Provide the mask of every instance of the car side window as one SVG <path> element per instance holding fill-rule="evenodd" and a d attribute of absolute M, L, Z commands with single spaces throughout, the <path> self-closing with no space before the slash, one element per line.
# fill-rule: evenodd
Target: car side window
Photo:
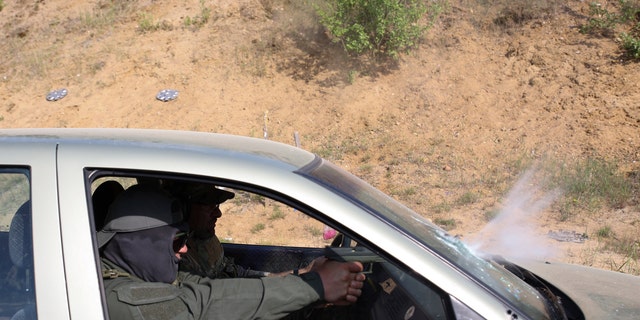
<path fill-rule="evenodd" d="M 279 201 L 252 192 L 226 188 L 236 196 L 221 205 L 222 216 L 216 221 L 216 233 L 225 248 L 225 256 L 233 258 L 235 264 L 257 270 L 264 270 L 275 272 L 304 266 L 315 257 L 327 255 L 336 260 L 351 259 L 351 252 L 358 252 L 359 257 L 355 259 L 362 262 L 368 279 L 358 303 L 347 310 L 339 311 L 348 313 L 353 318 L 356 314 L 358 319 L 454 319 L 453 313 L 449 305 L 449 297 L 444 291 L 413 276 L 413 274 L 378 256 L 359 243 L 357 239 L 352 239 L 300 210 Z M 320 309 L 317 313 L 323 314 Z"/>
<path fill-rule="evenodd" d="M 448 294 L 417 276 L 396 262 L 389 261 L 367 248 L 366 244 L 375 245 L 375 239 L 355 239 L 350 237 L 355 231 L 334 229 L 322 221 L 322 212 L 316 212 L 293 199 L 256 187 L 203 177 L 181 176 L 169 173 L 133 172 L 96 171 L 91 173 L 92 209 L 97 231 L 103 224 L 110 205 L 119 193 L 137 184 L 151 184 L 177 200 L 189 228 L 188 239 L 183 243 L 187 248 L 180 262 L 179 270 L 184 274 L 215 278 L 237 278 L 258 277 L 297 272 L 306 268 L 314 259 L 323 256 L 340 261 L 362 261 L 368 280 L 358 303 L 347 308 L 336 308 L 329 306 L 314 309 L 314 319 L 321 319 L 337 312 L 344 313 L 348 318 L 369 319 L 411 318 L 416 319 L 454 319 Z M 334 227 L 341 228 L 338 220 Z"/>
<path fill-rule="evenodd" d="M 120 193 L 133 184 L 137 183 L 134 178 L 116 177 L 103 177 L 95 180 L 92 184 L 92 198 L 91 196 L 95 229 L 97 232 L 102 228 L 110 205 Z"/>
<path fill-rule="evenodd" d="M 29 170 L 25 168 L 0 168 L 0 319 L 36 319 L 33 266 L 32 216 L 30 196 L 30 187 Z"/>
<path fill-rule="evenodd" d="M 216 234 L 223 243 L 252 244 L 304 247 L 323 247 L 330 244 L 337 233 L 318 220 L 314 219 L 302 212 L 283 203 L 255 193 L 233 189 L 226 189 L 236 194 L 233 198 L 220 205 L 222 215 L 218 220 L 216 226 Z"/>

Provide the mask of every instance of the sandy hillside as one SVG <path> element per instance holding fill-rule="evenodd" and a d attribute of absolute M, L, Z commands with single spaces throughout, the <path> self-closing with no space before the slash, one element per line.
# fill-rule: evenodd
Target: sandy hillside
<path fill-rule="evenodd" d="M 507 200 L 508 193 L 527 168 L 522 163 L 552 158 L 562 162 L 593 157 L 616 161 L 622 175 L 640 177 L 640 64 L 623 60 L 614 39 L 581 34 L 577 29 L 587 18 L 587 3 L 573 0 L 553 6 L 547 15 L 528 20 L 519 26 L 497 26 L 493 22 L 498 10 L 462 0 L 451 1 L 449 10 L 424 37 L 421 46 L 398 61 L 379 66 L 364 59 L 349 59 L 339 46 L 331 43 L 308 6 L 295 1 L 186 1 L 170 0 L 148 1 L 5 0 L 0 16 L 3 43 L 0 52 L 0 127 L 113 127 L 178 129 L 229 133 L 266 138 L 291 144 L 296 131 L 301 136 L 301 147 L 325 156 L 430 218 L 456 222 L 450 232 L 470 242 L 500 247 L 500 240 L 513 230 L 519 237 L 516 250 L 542 257 L 612 269 L 637 272 L 639 261 L 607 251 L 595 235 L 598 229 L 608 225 L 616 236 L 629 238 L 639 246 L 640 216 L 637 199 L 620 208 L 562 218 L 534 191 L 535 180 L 527 181 Z M 515 221 L 503 221 L 496 229 L 484 230 L 488 213 L 506 207 Z M 583 243 L 552 240 L 547 233 L 565 230 L 589 236 Z M 167 103 L 154 99 L 161 89 L 178 89 L 180 97 Z M 45 101 L 47 92 L 66 87 L 69 95 L 56 102 Z M 204 13 L 209 12 L 209 21 L 199 24 Z M 461 205 L 459 199 L 465 196 L 472 198 Z"/>

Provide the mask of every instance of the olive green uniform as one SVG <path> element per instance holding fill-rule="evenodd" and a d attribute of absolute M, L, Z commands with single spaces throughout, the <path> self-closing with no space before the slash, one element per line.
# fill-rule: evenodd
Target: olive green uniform
<path fill-rule="evenodd" d="M 232 258 L 224 256 L 224 250 L 218 238 L 215 235 L 208 239 L 199 239 L 191 238 L 188 242 L 188 252 L 182 256 L 179 265 L 179 270 L 204 277 L 213 278 L 251 278 L 268 276 L 269 272 L 254 270 L 235 264 Z"/>
<path fill-rule="evenodd" d="M 103 259 L 102 264 L 105 290 L 110 318 L 120 320 L 135 319 L 278 319 L 321 300 L 323 289 L 321 280 L 318 274 L 313 272 L 299 276 L 269 277 L 253 279 L 211 279 L 180 272 L 174 284 L 147 282 L 128 274 L 107 259 Z"/>

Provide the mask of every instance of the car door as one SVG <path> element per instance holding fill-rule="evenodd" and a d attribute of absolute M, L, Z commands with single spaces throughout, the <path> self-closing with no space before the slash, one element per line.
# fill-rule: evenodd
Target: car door
<path fill-rule="evenodd" d="M 269 224 L 282 215 L 279 203 L 270 210 L 260 202 L 279 202 L 287 205 L 287 218 L 303 219 L 296 226 L 321 242 L 312 249 L 304 249 L 302 256 L 310 257 L 332 242 L 322 238 L 322 225 L 327 224 L 350 235 L 357 235 L 361 243 L 376 244 L 386 229 L 373 218 L 361 215 L 357 217 L 369 219 L 367 223 L 353 215 L 356 208 L 320 186 L 310 183 L 292 173 L 277 173 L 266 165 L 262 168 L 242 164 L 242 158 L 230 160 L 177 148 L 152 149 L 142 150 L 138 145 L 72 144 L 58 146 L 58 166 L 60 206 L 60 221 L 63 242 L 69 302 L 69 311 L 72 318 L 87 319 L 97 319 L 106 316 L 102 294 L 101 272 L 98 267 L 98 256 L 95 244 L 95 227 L 97 223 L 91 197 L 97 180 L 104 177 L 124 177 L 150 181 L 160 179 L 197 179 L 252 193 L 246 197 L 249 202 L 230 203 L 239 209 L 235 217 L 227 216 L 224 221 L 242 220 L 245 215 L 242 209 L 252 205 L 259 211 L 257 217 L 267 221 L 247 220 L 243 223 L 248 242 L 241 241 L 236 228 L 230 228 L 232 234 L 218 234 L 223 242 L 232 242 L 240 246 L 228 245 L 229 251 L 240 259 L 248 257 L 257 250 L 264 253 L 282 251 L 295 252 L 295 243 L 279 243 L 264 242 L 254 235 L 270 232 L 280 237 L 296 240 L 295 231 L 288 227 L 271 231 Z M 370 294 L 359 306 L 364 310 L 372 310 L 371 319 L 384 319 L 402 316 L 414 316 L 418 318 L 454 318 L 453 309 L 457 309 L 445 291 L 419 275 L 407 265 L 396 258 L 394 262 L 373 270 Z M 397 252 L 406 251 L 407 247 L 396 241 Z M 275 267 L 266 260 L 262 259 L 263 265 Z M 309 218 L 315 218 L 313 224 L 305 222 Z M 419 261 L 411 258 L 412 265 Z"/>
<path fill-rule="evenodd" d="M 9 139 L 0 139 L 0 202 L 5 232 L 2 238 L 4 248 L 0 250 L 3 262 L 1 271 L 2 281 L 0 285 L 0 317 L 24 316 L 31 319 L 43 318 L 47 315 L 54 315 L 59 319 L 68 319 L 67 290 L 60 233 L 55 152 L 55 144 L 26 140 L 16 141 Z"/>

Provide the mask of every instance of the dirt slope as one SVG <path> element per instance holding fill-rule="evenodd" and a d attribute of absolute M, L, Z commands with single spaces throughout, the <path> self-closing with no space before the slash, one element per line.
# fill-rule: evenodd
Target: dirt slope
<path fill-rule="evenodd" d="M 492 235 L 480 230 L 487 224 L 486 213 L 504 207 L 507 192 L 526 169 L 518 164 L 523 160 L 553 158 L 567 161 L 592 156 L 615 160 L 623 174 L 638 175 L 640 168 L 640 64 L 622 61 L 615 40 L 580 34 L 577 27 L 586 20 L 586 2 L 567 1 L 546 18 L 533 19 L 513 28 L 497 27 L 491 22 L 496 10 L 463 1 L 452 1 L 448 11 L 425 37 L 419 48 L 397 62 L 378 67 L 364 60 L 347 58 L 339 46 L 331 43 L 308 6 L 288 1 L 118 1 L 6 0 L 0 16 L 3 44 L 0 49 L 0 127 L 110 127 L 161 128 L 219 132 L 261 137 L 292 144 L 295 131 L 300 134 L 302 147 L 325 156 L 432 219 L 449 219 L 457 222 L 451 232 L 466 239 L 483 239 L 490 243 Z M 514 223 L 531 226 L 532 246 L 549 245 L 542 257 L 614 269 L 629 259 L 606 251 L 593 234 L 607 224 L 618 237 L 640 235 L 640 209 L 632 205 L 615 211 L 581 215 L 560 222 L 559 213 L 544 208 Z M 583 243 L 559 242 L 546 236 L 552 230 L 570 230 L 591 236 Z M 165 103 L 155 100 L 155 94 L 166 88 L 179 90 L 179 99 Z M 68 88 L 68 96 L 56 102 L 45 101 L 47 91 Z M 456 205 L 457 200 L 468 193 L 476 197 L 464 205 Z M 197 21 L 209 9 L 211 18 L 199 27 Z"/>

